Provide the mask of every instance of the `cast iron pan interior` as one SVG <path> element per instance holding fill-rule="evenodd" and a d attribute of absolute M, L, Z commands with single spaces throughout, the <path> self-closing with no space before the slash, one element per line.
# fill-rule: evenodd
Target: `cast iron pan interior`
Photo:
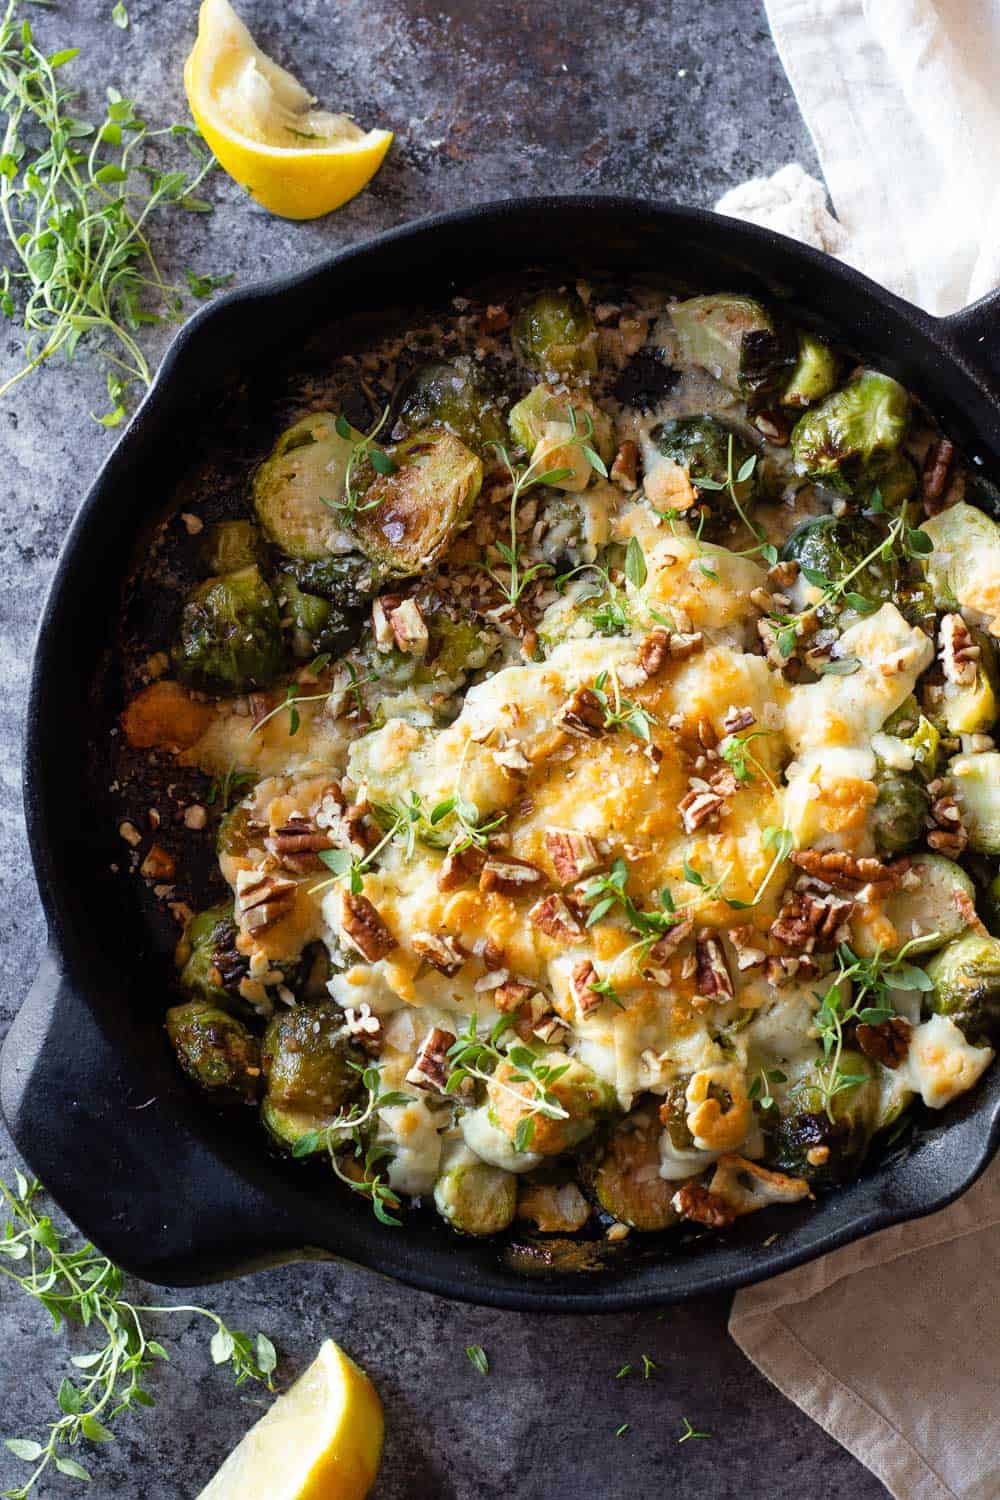
<path fill-rule="evenodd" d="M 197 316 L 175 341 L 156 383 L 105 465 L 67 538 L 43 616 L 36 649 L 25 753 L 25 796 L 29 835 L 52 945 L 4 1048 L 0 1100 L 19 1150 L 82 1230 L 125 1268 L 150 1280 L 177 1284 L 226 1277 L 281 1260 L 325 1256 L 349 1260 L 449 1297 L 528 1310 L 610 1310 L 675 1301 L 760 1280 L 878 1229 L 942 1207 L 975 1181 L 1000 1142 L 1000 1067 L 923 1133 L 910 1153 L 814 1206 L 752 1216 L 721 1237 L 698 1237 L 644 1251 L 641 1235 L 630 1238 L 618 1263 L 601 1272 L 529 1278 L 506 1267 L 495 1245 L 459 1240 L 431 1215 L 417 1215 L 405 1231 L 379 1227 L 367 1206 L 268 1155 L 258 1132 L 228 1126 L 181 1078 L 164 1042 L 164 970 L 144 949 L 125 885 L 107 870 L 122 848 L 90 790 L 87 759 L 103 745 L 108 721 L 92 696 L 135 547 L 187 463 L 196 436 L 235 377 L 268 398 L 280 360 L 311 331 L 344 316 L 404 306 L 416 288 L 423 303 L 443 302 L 469 280 L 551 262 L 557 274 L 653 271 L 689 288 L 755 290 L 792 307 L 916 389 L 969 454 L 1000 474 L 1000 366 L 989 301 L 952 320 L 936 321 L 894 298 L 851 270 L 780 236 L 713 215 L 631 200 L 598 197 L 514 201 L 427 220 L 335 257 L 309 273 L 231 294 Z"/>

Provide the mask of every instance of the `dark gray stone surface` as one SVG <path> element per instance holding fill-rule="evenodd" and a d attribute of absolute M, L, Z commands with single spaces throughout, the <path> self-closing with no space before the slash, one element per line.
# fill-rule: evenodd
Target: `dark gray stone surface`
<path fill-rule="evenodd" d="M 642 192 L 706 206 L 737 181 L 795 158 L 812 165 L 811 149 L 769 38 L 760 0 L 639 0 L 614 6 L 583 0 L 538 6 L 517 0 L 297 0 L 285 6 L 245 0 L 242 9 L 266 46 L 304 75 L 325 101 L 397 130 L 397 144 L 370 191 L 329 219 L 301 226 L 270 219 L 221 175 L 212 181 L 213 218 L 163 219 L 154 231 L 167 272 L 235 270 L 239 283 L 299 266 L 332 249 L 426 212 L 516 192 L 593 190 Z M 660 1314 L 550 1320 L 453 1306 L 344 1267 L 292 1267 L 192 1294 L 239 1327 L 267 1329 L 281 1350 L 283 1379 L 303 1368 L 324 1334 L 334 1335 L 368 1367 L 385 1400 L 389 1426 L 378 1500 L 560 1500 L 673 1494 L 739 1500 L 876 1500 L 884 1489 L 759 1376 L 727 1339 L 725 1302 L 717 1300 Z M 113 440 L 87 414 L 103 408 L 101 379 L 83 355 L 72 366 L 48 368 L 0 402 L 0 553 L 3 693 L 0 698 L 1 1033 L 13 1015 L 36 967 L 43 936 L 19 815 L 18 750 L 31 640 L 41 597 L 69 520 Z M 261 1408 L 252 1388 L 235 1392 L 208 1362 L 205 1337 L 181 1315 L 172 1361 L 157 1378 L 158 1408 L 122 1422 L 122 1440 L 93 1455 L 95 1500 L 189 1500 Z M 80 83 L 97 89 L 112 81 L 138 98 L 153 122 L 184 116 L 180 69 L 194 29 L 195 0 L 128 0 L 133 25 L 124 33 L 110 23 L 111 0 L 61 0 L 57 10 L 31 12 L 46 46 L 81 45 Z M 66 1362 L 65 1338 L 49 1333 L 42 1311 L 6 1289 L 0 1292 L 0 1427 L 2 1434 L 39 1435 Z M 657 1363 L 655 1375 L 614 1380 L 619 1366 L 646 1353 Z M 0 372 L 17 368 L 19 338 L 5 329 L 0 340 Z M 486 1347 L 493 1368 L 485 1380 L 462 1352 L 472 1342 Z M 677 1446 L 684 1415 L 713 1437 Z M 0 1450 L 0 1484 L 14 1484 L 20 1465 Z M 15 1154 L 0 1128 L 0 1173 L 10 1178 Z M 166 337 L 154 329 L 147 346 L 157 356 Z M 62 1479 L 44 1493 L 73 1489 Z"/>

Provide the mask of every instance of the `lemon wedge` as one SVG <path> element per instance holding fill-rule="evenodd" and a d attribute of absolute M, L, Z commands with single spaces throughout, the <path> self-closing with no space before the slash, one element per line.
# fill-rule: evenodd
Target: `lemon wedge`
<path fill-rule="evenodd" d="M 309 1368 L 248 1432 L 201 1493 L 197 1500 L 365 1500 L 376 1477 L 382 1449 L 383 1415 L 380 1399 L 367 1375 L 329 1338 Z"/>
<path fill-rule="evenodd" d="M 202 0 L 197 40 L 186 62 L 184 80 L 191 111 L 205 139 L 222 168 L 270 212 L 295 220 L 325 215 L 357 194 L 378 170 L 392 140 L 392 133 L 382 130 L 363 131 L 346 116 L 317 108 L 315 98 L 291 75 L 262 52 L 227 0 Z"/>

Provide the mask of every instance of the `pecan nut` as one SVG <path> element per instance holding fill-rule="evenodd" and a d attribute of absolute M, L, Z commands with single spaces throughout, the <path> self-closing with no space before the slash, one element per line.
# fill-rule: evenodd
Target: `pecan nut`
<path fill-rule="evenodd" d="M 480 875 L 479 890 L 485 894 L 495 891 L 507 895 L 531 894 L 544 877 L 542 871 L 530 862 L 511 855 L 489 853 L 486 858 Z"/>
<path fill-rule="evenodd" d="M 571 830 L 547 828 L 544 835 L 545 847 L 552 861 L 556 876 L 561 885 L 566 886 L 599 868 L 602 862 L 594 840 L 587 835 Z"/>
<path fill-rule="evenodd" d="M 462 967 L 468 955 L 461 942 L 451 934 L 435 934 L 428 932 L 416 932 L 412 938 L 412 947 L 420 957 L 440 972 L 449 976 L 456 974 Z"/>
<path fill-rule="evenodd" d="M 701 929 L 696 937 L 695 948 L 696 967 L 695 978 L 697 994 L 707 1000 L 725 1001 L 732 998 L 734 990 L 724 951 L 718 937 L 709 929 Z"/>
<path fill-rule="evenodd" d="M 908 856 L 901 856 L 890 862 L 885 863 L 875 857 L 857 856 L 841 851 L 823 851 L 808 849 L 790 853 L 791 861 L 817 882 L 854 895 L 869 886 L 882 897 L 898 889 L 911 864 Z"/>
<path fill-rule="evenodd" d="M 397 947 L 396 941 L 386 924 L 373 904 L 365 895 L 344 890 L 341 896 L 340 924 L 342 937 L 370 963 L 377 962 Z"/>
<path fill-rule="evenodd" d="M 672 1206 L 681 1218 L 719 1229 L 730 1227 L 737 1217 L 734 1211 L 727 1202 L 700 1183 L 690 1182 L 683 1185 L 671 1198 Z"/>
<path fill-rule="evenodd" d="M 599 737 L 605 731 L 605 710 L 592 689 L 580 687 L 576 690 L 557 712 L 554 721 L 557 727 L 574 734 L 591 738 Z"/>
<path fill-rule="evenodd" d="M 593 1012 L 602 1004 L 604 996 L 593 987 L 598 981 L 598 976 L 593 964 L 588 960 L 582 959 L 574 966 L 570 978 L 570 989 L 581 1015 L 585 1017 Z"/>
<path fill-rule="evenodd" d="M 906 1057 L 909 1048 L 912 1031 L 910 1023 L 902 1017 L 892 1017 L 875 1024 L 860 1023 L 856 1029 L 856 1038 L 861 1051 L 867 1056 L 893 1070 L 899 1067 Z"/>
<path fill-rule="evenodd" d="M 405 1076 L 405 1081 L 422 1090 L 445 1093 L 449 1076 L 448 1051 L 456 1039 L 454 1034 L 441 1028 L 433 1027 L 425 1036 L 419 1046 L 413 1063 Z"/>
<path fill-rule="evenodd" d="M 538 900 L 528 913 L 528 920 L 548 936 L 563 942 L 577 941 L 583 935 L 583 928 L 570 906 L 563 897 L 554 892 Z"/>

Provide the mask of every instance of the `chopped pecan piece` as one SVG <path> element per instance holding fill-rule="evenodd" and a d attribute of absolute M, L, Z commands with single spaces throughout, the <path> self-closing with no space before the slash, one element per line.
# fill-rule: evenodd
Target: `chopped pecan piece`
<path fill-rule="evenodd" d="M 494 335 L 503 331 L 509 326 L 511 319 L 510 314 L 504 306 L 497 304 L 489 304 L 481 318 L 481 328 L 484 334 Z"/>
<path fill-rule="evenodd" d="M 433 1027 L 426 1035 L 421 1042 L 412 1065 L 404 1077 L 406 1082 L 423 1090 L 445 1093 L 449 1071 L 447 1052 L 456 1039 L 454 1034 L 441 1028 Z"/>
<path fill-rule="evenodd" d="M 648 679 L 660 672 L 671 655 L 670 647 L 671 635 L 665 628 L 656 628 L 642 642 L 639 648 L 637 660 L 639 666 Z"/>
<path fill-rule="evenodd" d="M 612 482 L 628 492 L 635 490 L 637 486 L 638 464 L 638 446 L 633 440 L 625 440 L 618 450 L 611 468 L 609 476 Z"/>
<path fill-rule="evenodd" d="M 753 420 L 756 427 L 768 441 L 778 446 L 786 446 L 789 440 L 793 424 L 793 418 L 779 409 L 758 411 Z"/>
<path fill-rule="evenodd" d="M 479 876 L 486 859 L 486 852 L 473 844 L 463 849 L 449 850 L 440 868 L 437 879 L 438 889 L 446 893 L 457 889 Z"/>
<path fill-rule="evenodd" d="M 495 1008 L 502 1013 L 507 1014 L 518 1011 L 524 1003 L 537 993 L 536 986 L 522 981 L 508 979 L 494 988 L 490 997 Z"/>
<path fill-rule="evenodd" d="M 595 843 L 588 835 L 571 830 L 547 828 L 544 835 L 546 849 L 552 861 L 557 878 L 562 886 L 568 885 L 597 869 L 602 862 Z"/>
<path fill-rule="evenodd" d="M 930 446 L 925 456 L 921 479 L 921 493 L 925 511 L 930 516 L 937 514 L 943 507 L 943 499 L 947 488 L 955 450 L 952 442 L 945 437 Z"/>
<path fill-rule="evenodd" d="M 725 798 L 710 790 L 701 790 L 691 789 L 681 800 L 678 806 L 685 832 L 691 834 L 704 823 L 718 814 L 725 806 Z"/>
<path fill-rule="evenodd" d="M 645 966 L 649 972 L 655 972 L 655 968 L 661 968 L 693 931 L 693 919 L 689 916 L 683 916 L 664 933 L 649 950 Z"/>
<path fill-rule="evenodd" d="M 362 894 L 343 890 L 341 897 L 341 912 L 340 916 L 341 934 L 370 964 L 376 962 L 397 948 L 396 940 L 371 901 Z"/>
<path fill-rule="evenodd" d="M 295 901 L 296 883 L 283 877 L 257 870 L 238 871 L 236 887 L 236 903 L 242 926 L 251 932 L 264 930 L 283 918 L 292 910 Z"/>
<path fill-rule="evenodd" d="M 691 631 L 687 632 L 675 631 L 669 636 L 669 645 L 670 655 L 677 660 L 683 660 L 702 650 L 704 645 L 704 634 L 699 631 Z"/>
<path fill-rule="evenodd" d="M 778 590 L 787 590 L 797 581 L 800 569 L 799 563 L 793 559 L 780 561 L 769 568 L 767 575 L 769 583 Z"/>
<path fill-rule="evenodd" d="M 604 733 L 605 727 L 605 711 L 595 693 L 587 688 L 579 687 L 555 714 L 555 724 L 562 729 L 578 735 L 594 738 Z"/>
<path fill-rule="evenodd" d="M 561 1044 L 567 1033 L 568 1029 L 564 1022 L 553 1013 L 544 1017 L 539 1023 L 532 1028 L 532 1035 L 548 1046 L 557 1046 Z"/>
<path fill-rule="evenodd" d="M 563 897 L 554 892 L 540 899 L 530 910 L 528 916 L 529 921 L 547 935 L 561 941 L 571 942 L 580 938 L 583 933 L 583 928 L 572 910 Z"/>
<path fill-rule="evenodd" d="M 286 824 L 273 830 L 264 840 L 264 845 L 284 867 L 303 874 L 321 868 L 323 862 L 317 857 L 319 852 L 334 847 L 334 842 L 329 832 L 317 827 L 315 823 L 305 816 L 293 815 Z"/>
<path fill-rule="evenodd" d="M 912 1030 L 910 1023 L 902 1017 L 892 1017 L 876 1024 L 859 1024 L 856 1029 L 856 1038 L 861 1051 L 867 1056 L 893 1070 L 900 1066 L 908 1052 Z"/>
<path fill-rule="evenodd" d="M 815 977 L 819 971 L 818 962 L 809 955 L 769 956 L 766 961 L 765 970 L 766 981 L 776 988 L 781 988 L 797 978 L 801 980 Z"/>
<path fill-rule="evenodd" d="M 174 857 L 159 844 L 154 843 L 150 848 L 140 867 L 140 872 L 145 878 L 160 881 L 171 881 L 176 873 L 176 863 Z"/>
<path fill-rule="evenodd" d="M 953 795 L 946 793 L 937 797 L 932 804 L 930 812 L 935 827 L 927 834 L 927 841 L 930 848 L 954 859 L 963 853 L 968 843 L 968 833 L 962 821 L 960 808 Z"/>
<path fill-rule="evenodd" d="M 537 866 L 511 855 L 503 855 L 490 852 L 487 856 L 480 875 L 479 888 L 482 893 L 498 892 L 507 895 L 530 894 L 543 878 L 543 873 Z"/>
<path fill-rule="evenodd" d="M 570 978 L 571 993 L 579 1009 L 581 1016 L 585 1017 L 598 1008 L 602 1003 L 604 996 L 592 987 L 598 982 L 598 975 L 590 960 L 582 959 L 574 966 Z"/>
<path fill-rule="evenodd" d="M 724 765 L 710 775 L 709 782 L 710 789 L 719 796 L 727 798 L 735 794 L 739 787 L 739 783 L 733 771 L 728 765 Z"/>
<path fill-rule="evenodd" d="M 886 864 L 874 857 L 860 857 L 841 851 L 824 851 L 809 849 L 790 853 L 790 860 L 818 882 L 855 895 L 869 885 L 882 897 L 898 889 L 911 863 L 908 857 L 902 856 Z"/>
<path fill-rule="evenodd" d="M 981 649 L 974 641 L 970 631 L 962 616 L 957 613 L 948 613 L 942 617 L 939 628 L 939 655 L 946 680 L 958 686 L 971 686 L 975 684 Z"/>
<path fill-rule="evenodd" d="M 781 909 L 770 929 L 771 936 L 794 953 L 832 952 L 840 942 L 849 941 L 850 935 L 847 927 L 855 908 L 855 902 L 836 896 L 833 892 L 811 889 L 807 880 L 794 890 L 787 893 Z"/>
<path fill-rule="evenodd" d="M 441 973 L 451 976 L 458 972 L 466 960 L 467 952 L 459 940 L 450 934 L 435 934 L 428 932 L 416 932 L 412 938 L 412 947 L 417 954 Z"/>
<path fill-rule="evenodd" d="M 728 929 L 727 935 L 736 952 L 737 970 L 744 972 L 762 966 L 768 957 L 766 951 L 757 946 L 759 935 L 749 924 Z"/>
<path fill-rule="evenodd" d="M 730 705 L 723 719 L 723 728 L 726 734 L 734 734 L 752 727 L 756 721 L 756 715 L 750 706 L 740 707 Z"/>
<path fill-rule="evenodd" d="M 381 1019 L 372 1013 L 368 1002 L 362 1002 L 356 1011 L 353 1007 L 347 1007 L 344 1012 L 346 1030 L 370 1055 L 377 1055 L 381 1051 L 383 1036 Z"/>
<path fill-rule="evenodd" d="M 735 1221 L 736 1215 L 732 1208 L 720 1197 L 712 1193 L 702 1184 L 695 1182 L 687 1182 L 673 1196 L 671 1202 L 674 1209 L 682 1218 L 718 1229 L 730 1227 Z"/>
<path fill-rule="evenodd" d="M 717 936 L 709 929 L 700 929 L 695 943 L 696 965 L 695 977 L 698 994 L 707 999 L 725 1001 L 733 997 L 733 985 L 722 946 Z"/>
<path fill-rule="evenodd" d="M 406 598 L 395 608 L 389 612 L 389 623 L 396 646 L 404 654 L 422 655 L 427 651 L 429 643 L 429 633 L 421 609 L 414 598 Z"/>

